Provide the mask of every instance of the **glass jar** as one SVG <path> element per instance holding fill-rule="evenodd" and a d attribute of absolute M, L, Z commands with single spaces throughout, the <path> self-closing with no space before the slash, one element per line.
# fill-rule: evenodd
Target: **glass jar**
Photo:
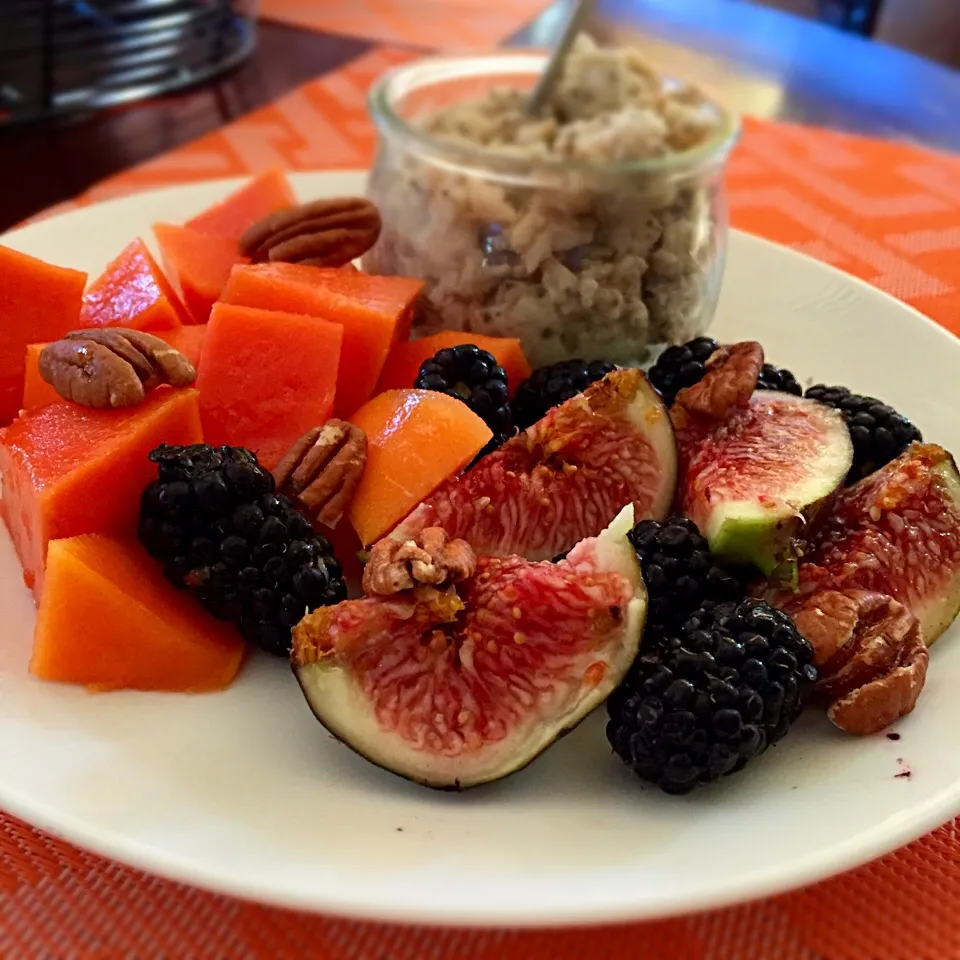
<path fill-rule="evenodd" d="M 426 285 L 423 307 L 414 322 L 415 337 L 447 329 L 519 338 L 533 366 L 568 358 L 605 359 L 624 364 L 642 362 L 656 346 L 684 341 L 705 331 L 716 308 L 729 224 L 721 173 L 738 133 L 737 119 L 708 100 L 701 103 L 712 119 L 709 137 L 693 149 L 642 160 L 612 163 L 586 163 L 532 155 L 522 148 L 498 152 L 432 135 L 422 127 L 425 120 L 453 103 L 480 99 L 496 88 L 530 89 L 546 64 L 543 55 L 505 54 L 496 56 L 432 58 L 390 72 L 371 90 L 370 109 L 380 137 L 367 193 L 382 215 L 383 233 L 363 264 L 372 272 L 422 278 Z"/>

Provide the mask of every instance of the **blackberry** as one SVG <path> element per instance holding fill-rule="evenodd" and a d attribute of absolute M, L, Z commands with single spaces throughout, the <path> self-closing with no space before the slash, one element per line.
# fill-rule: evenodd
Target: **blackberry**
<path fill-rule="evenodd" d="M 716 341 L 707 337 L 699 337 L 679 346 L 673 346 L 666 349 L 651 368 L 648 375 L 651 382 L 661 395 L 667 406 L 672 406 L 679 391 L 700 381 L 706 373 L 706 362 L 718 346 Z M 758 378 L 757 389 L 771 390 L 801 396 L 803 391 L 792 371 L 764 363 Z"/>
<path fill-rule="evenodd" d="M 706 362 L 718 346 L 717 341 L 707 337 L 698 337 L 683 344 L 667 347 L 649 370 L 648 377 L 652 385 L 658 390 L 667 406 L 672 405 L 679 391 L 700 381 L 704 376 Z"/>
<path fill-rule="evenodd" d="M 673 794 L 687 793 L 698 785 L 741 770 L 748 762 L 785 736 L 807 701 L 817 678 L 812 649 L 787 615 L 758 600 L 750 599 L 697 609 L 677 634 L 638 657 L 624 683 L 608 701 L 607 737 L 619 757 L 642 778 Z"/>
<path fill-rule="evenodd" d="M 648 604 L 644 644 L 654 644 L 678 630 L 693 612 L 704 604 L 740 600 L 746 595 L 742 583 L 714 562 L 706 540 L 692 521 L 682 517 L 673 517 L 661 524 L 652 520 L 643 520 L 627 535 L 639 560 L 648 594 Z"/>
<path fill-rule="evenodd" d="M 572 359 L 541 367 L 534 371 L 518 388 L 512 402 L 513 416 L 516 425 L 521 431 L 544 417 L 550 409 L 561 404 L 582 392 L 589 386 L 617 368 L 612 362 L 599 360 L 588 362 L 581 359 Z"/>
<path fill-rule="evenodd" d="M 786 393 L 796 396 L 802 396 L 803 392 L 802 387 L 792 372 L 786 369 L 777 367 L 768 363 L 763 363 L 758 380 L 756 389 L 771 390 Z"/>
<path fill-rule="evenodd" d="M 897 457 L 913 442 L 922 442 L 922 435 L 918 428 L 892 407 L 875 398 L 851 393 L 846 387 L 817 384 L 807 389 L 805 396 L 837 409 L 843 417 L 849 429 L 854 450 L 853 463 L 847 478 L 848 484 L 864 478 Z"/>
<path fill-rule="evenodd" d="M 158 468 L 158 479 L 147 486 L 142 495 L 138 535 L 151 556 L 163 564 L 166 575 L 173 583 L 194 593 L 214 617 L 235 622 L 243 638 L 274 655 L 286 656 L 290 645 L 290 629 L 310 610 L 345 599 L 346 593 L 340 566 L 327 539 L 316 533 L 288 498 L 274 493 L 274 479 L 247 449 L 199 444 L 191 446 L 159 446 L 148 455 Z"/>
<path fill-rule="evenodd" d="M 492 354 L 473 344 L 461 344 L 454 347 L 444 348 L 422 363 L 414 387 L 440 392 L 460 400 L 484 420 L 494 434 L 493 439 L 487 446 L 492 449 L 503 443 L 514 431 L 508 395 L 507 374 Z"/>

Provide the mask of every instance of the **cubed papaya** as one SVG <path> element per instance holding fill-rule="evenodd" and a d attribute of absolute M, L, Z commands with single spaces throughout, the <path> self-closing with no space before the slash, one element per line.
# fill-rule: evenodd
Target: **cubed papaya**
<path fill-rule="evenodd" d="M 27 346 L 26 367 L 23 392 L 22 410 L 28 410 L 54 402 L 65 402 L 51 385 L 41 378 L 38 367 L 40 353 L 47 344 L 39 343 Z M 166 330 L 156 330 L 151 332 L 179 351 L 193 364 L 195 369 L 199 369 L 204 339 L 206 334 L 206 325 L 189 325 Z"/>
<path fill-rule="evenodd" d="M 224 302 L 270 310 L 308 314 L 341 325 L 345 331 L 335 406 L 337 416 L 348 417 L 372 396 L 390 349 L 409 336 L 412 306 L 423 287 L 422 281 L 404 278 L 371 276 L 357 271 L 273 263 L 234 267 L 221 297 Z"/>
<path fill-rule="evenodd" d="M 140 406 L 115 410 L 96 410 L 70 403 L 55 403 L 30 410 L 0 432 L 0 475 L 3 485 L 4 518 L 23 568 L 25 582 L 39 595 L 48 541 L 90 533 L 130 535 L 135 531 L 141 492 L 155 476 L 155 468 L 146 455 L 160 443 L 185 444 L 202 442 L 197 391 L 161 387 L 151 392 Z"/>
<path fill-rule="evenodd" d="M 236 244 L 247 228 L 269 214 L 293 206 L 296 201 L 295 196 L 284 172 L 279 169 L 271 169 L 256 176 L 221 201 L 186 222 L 186 226 L 194 231 L 225 238 Z"/>
<path fill-rule="evenodd" d="M 362 543 L 371 545 L 392 529 L 445 480 L 468 464 L 492 437 L 492 432 L 482 419 L 460 400 L 429 390 L 399 389 L 379 394 L 358 410 L 350 420 L 366 432 L 368 446 L 367 464 L 347 514 Z"/>
<path fill-rule="evenodd" d="M 188 322 L 203 324 L 207 322 L 212 305 L 219 297 L 233 266 L 247 262 L 239 253 L 235 241 L 228 238 L 207 235 L 189 228 L 158 222 L 152 227 L 159 246 L 164 267 L 186 305 L 189 316 Z"/>
<path fill-rule="evenodd" d="M 352 264 L 334 268 L 293 263 L 278 262 L 256 265 L 277 276 L 320 287 L 325 292 L 331 307 L 335 307 L 349 317 L 359 318 L 368 314 L 391 318 L 392 342 L 401 342 L 409 339 L 413 305 L 424 287 L 423 281 L 404 277 L 371 275 L 361 272 Z"/>
<path fill-rule="evenodd" d="M 152 561 L 139 544 L 95 534 L 50 542 L 45 587 L 36 622 L 30 672 L 43 680 L 83 685 L 98 691 L 125 689 L 198 693 L 222 689 L 233 681 L 243 661 L 245 646 L 232 626 L 214 619 L 189 595 L 166 580 L 159 565 Z M 95 625 L 96 629 L 78 629 L 78 624 Z"/>
<path fill-rule="evenodd" d="M 53 386 L 44 381 L 39 372 L 39 357 L 42 351 L 48 345 L 45 343 L 28 344 L 27 350 L 22 402 L 22 410 L 25 411 L 52 403 L 65 402 L 56 391 Z"/>
<path fill-rule="evenodd" d="M 22 398 L 27 347 L 31 342 L 55 340 L 77 327 L 86 277 L 86 273 L 49 264 L 6 247 L 0 246 L 0 427 L 18 415 Z"/>
<path fill-rule="evenodd" d="M 342 327 L 308 316 L 269 311 L 218 303 L 212 311 L 197 380 L 204 436 L 208 443 L 242 446 L 253 451 L 267 469 L 273 469 L 293 442 L 310 429 L 323 424 L 332 413 L 343 334 Z"/>
<path fill-rule="evenodd" d="M 393 389 L 412 387 L 416 380 L 421 364 L 441 349 L 464 344 L 473 344 L 491 353 L 507 374 L 508 390 L 511 398 L 519 385 L 531 374 L 531 367 L 524 354 L 519 339 L 491 337 L 475 333 L 459 331 L 443 331 L 436 334 L 416 340 L 396 344 L 387 359 L 377 386 L 377 392 Z"/>
<path fill-rule="evenodd" d="M 152 332 L 179 327 L 190 319 L 169 281 L 142 240 L 138 238 L 130 243 L 89 286 L 84 294 L 78 327 L 118 326 Z"/>
<path fill-rule="evenodd" d="M 169 345 L 183 354 L 193 365 L 195 369 L 199 370 L 207 329 L 207 324 L 196 324 L 181 327 L 178 329 L 166 331 L 155 331 L 155 335 L 166 341 Z"/>

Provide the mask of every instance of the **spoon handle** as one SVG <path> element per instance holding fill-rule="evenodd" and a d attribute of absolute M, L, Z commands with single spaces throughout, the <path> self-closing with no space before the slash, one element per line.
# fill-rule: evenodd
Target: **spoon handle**
<path fill-rule="evenodd" d="M 576 0 L 562 35 L 550 56 L 544 69 L 528 98 L 524 111 L 529 115 L 537 115 L 548 99 L 555 82 L 561 71 L 568 52 L 584 23 L 596 5 L 596 0 Z"/>

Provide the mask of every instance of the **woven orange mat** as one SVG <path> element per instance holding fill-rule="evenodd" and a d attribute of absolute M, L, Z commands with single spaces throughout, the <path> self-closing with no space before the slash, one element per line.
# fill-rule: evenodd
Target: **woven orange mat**
<path fill-rule="evenodd" d="M 542 12 L 552 0 L 348 0 L 260 0 L 260 17 L 300 28 L 367 39 L 380 42 L 451 51 L 485 50 L 507 38 Z"/>
<path fill-rule="evenodd" d="M 81 852 L 14 819 L 0 816 L 0 957 L 21 960 L 166 960 L 283 960 L 306 957 L 333 960 L 752 960 L 960 960 L 960 819 L 873 864 L 796 893 L 742 906 L 658 923 L 551 933 L 430 931 L 319 918 L 251 905 L 160 880 Z M 960 335 L 960 158 L 817 129 L 750 120 L 730 166 L 729 188 L 734 224 L 834 264 L 894 294 Z M 364 91 L 381 71 L 414 55 L 408 50 L 381 48 L 210 135 L 105 182 L 59 210 L 143 189 L 252 172 L 280 164 L 294 170 L 365 166 L 375 142 L 364 108 Z"/>

